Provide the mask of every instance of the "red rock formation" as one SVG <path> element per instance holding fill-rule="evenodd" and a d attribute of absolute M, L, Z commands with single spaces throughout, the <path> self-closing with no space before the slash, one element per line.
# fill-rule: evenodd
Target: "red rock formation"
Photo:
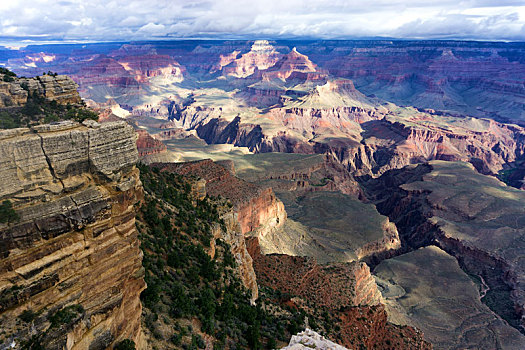
<path fill-rule="evenodd" d="M 279 59 L 274 65 L 267 69 L 254 72 L 253 78 L 269 80 L 276 79 L 288 79 L 294 72 L 303 73 L 319 73 L 317 66 L 306 55 L 300 54 L 294 47 L 290 52 Z"/>
<path fill-rule="evenodd" d="M 119 59 L 118 63 L 124 67 L 124 69 L 132 74 L 137 82 L 142 83 L 147 82 L 149 78 L 158 77 L 158 76 L 166 78 L 172 81 L 183 81 L 183 70 L 178 63 L 169 56 L 166 55 L 150 54 L 149 55 L 129 56 L 125 56 Z"/>
<path fill-rule="evenodd" d="M 356 348 L 361 344 L 368 349 L 421 349 L 432 349 L 432 345 L 425 341 L 421 332 L 415 328 L 407 326 L 400 326 L 387 322 L 387 314 L 382 304 L 369 307 L 353 307 L 337 313 L 339 320 L 337 324 L 341 329 L 339 333 L 341 344 L 351 349 Z"/>
<path fill-rule="evenodd" d="M 137 130 L 138 137 L 136 142 L 139 155 L 141 157 L 149 155 L 158 154 L 164 152 L 166 152 L 167 148 L 165 144 L 158 140 L 154 138 L 144 129 Z"/>
<path fill-rule="evenodd" d="M 152 164 L 152 166 L 158 167 L 163 171 L 170 171 L 178 173 L 182 175 L 192 175 L 206 180 L 206 191 L 209 196 L 222 196 L 231 201 L 237 214 L 242 230 L 244 234 L 256 230 L 267 230 L 280 225 L 284 222 L 286 215 L 282 202 L 277 199 L 271 188 L 262 188 L 254 184 L 245 181 L 235 176 L 223 166 L 217 164 L 210 160 L 205 160 L 196 162 L 180 163 L 164 163 Z"/>
<path fill-rule="evenodd" d="M 252 237 L 247 240 L 248 250 L 253 259 L 254 268 L 259 285 L 268 287 L 305 300 L 316 309 L 327 310 L 337 320 L 335 326 L 340 328 L 331 337 L 342 345 L 352 349 L 362 345 L 369 349 L 432 349 L 431 345 L 423 340 L 423 335 L 416 329 L 406 326 L 397 326 L 388 322 L 384 306 L 380 303 L 381 297 L 374 280 L 367 265 L 359 262 L 343 263 L 320 265 L 313 259 L 309 258 L 275 254 L 269 255 L 261 255 L 257 237 Z M 283 303 L 294 306 L 294 299 L 284 299 Z"/>
<path fill-rule="evenodd" d="M 221 55 L 217 70 L 221 70 L 223 75 L 230 75 L 235 77 L 242 78 L 252 75 L 257 70 L 264 70 L 274 66 L 282 55 L 276 51 L 272 45 L 266 40 L 256 40 L 252 46 L 250 52 L 240 55 L 240 51 L 234 51 L 233 53 L 226 55 Z"/>
<path fill-rule="evenodd" d="M 364 263 L 357 262 L 320 265 L 312 258 L 277 254 L 267 255 L 261 254 L 257 237 L 250 237 L 247 242 L 248 250 L 253 259 L 258 283 L 265 286 L 290 294 L 301 297 L 318 306 L 326 307 L 332 310 L 336 310 L 346 306 L 375 305 L 379 303 L 381 296 L 371 275 L 368 266 Z"/>

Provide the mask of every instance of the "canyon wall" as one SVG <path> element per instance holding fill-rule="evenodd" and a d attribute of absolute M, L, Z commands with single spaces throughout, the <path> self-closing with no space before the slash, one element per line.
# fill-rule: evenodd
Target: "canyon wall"
<path fill-rule="evenodd" d="M 276 198 L 272 188 L 264 188 L 252 183 L 243 180 L 237 177 L 224 166 L 209 160 L 204 160 L 200 161 L 183 163 L 163 163 L 151 164 L 165 171 L 172 171 L 184 175 L 192 175 L 206 180 L 206 191 L 209 196 L 222 196 L 231 201 L 234 209 L 238 216 L 243 235 L 255 231 L 263 235 L 270 230 L 283 224 L 286 219 L 286 214 L 283 203 Z"/>
<path fill-rule="evenodd" d="M 77 91 L 78 86 L 70 77 L 63 75 L 44 75 L 32 78 L 21 78 L 10 82 L 0 81 L 0 107 L 18 107 L 23 106 L 27 103 L 28 95 L 34 94 L 43 97 L 46 101 L 51 102 L 55 101 L 60 104 L 77 104 L 81 103 L 81 99 Z"/>
<path fill-rule="evenodd" d="M 494 312 L 523 333 L 525 322 L 524 310 L 525 298 L 523 275 L 525 267 L 522 259 L 524 227 L 523 211 L 525 200 L 523 191 L 506 186 L 495 178 L 478 174 L 472 165 L 456 162 L 433 161 L 428 163 L 387 172 L 378 179 L 363 182 L 369 198 L 376 202 L 378 211 L 395 222 L 400 232 L 403 249 L 409 250 L 434 244 L 456 258 L 461 266 L 467 273 L 480 279 L 488 289 L 482 300 Z"/>
<path fill-rule="evenodd" d="M 139 297 L 145 286 L 137 233 L 135 226 L 135 205 L 144 197 L 138 171 L 135 167 L 138 157 L 133 128 L 122 122 L 99 124 L 93 121 L 82 124 L 70 122 L 31 128 L 0 131 L 0 199 L 4 204 L 10 202 L 15 213 L 8 222 L 0 224 L 0 323 L 4 332 L 0 337 L 0 348 L 14 348 L 43 346 L 47 349 L 104 349 L 126 338 L 134 339 L 139 348 L 144 348 L 141 329 L 141 303 Z"/>

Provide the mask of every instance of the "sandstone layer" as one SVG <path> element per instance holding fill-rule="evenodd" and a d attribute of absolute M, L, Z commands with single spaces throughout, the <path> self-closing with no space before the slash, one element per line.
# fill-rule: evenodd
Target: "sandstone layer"
<path fill-rule="evenodd" d="M 133 128 L 124 123 L 107 123 L 102 125 L 92 122 L 81 125 L 69 121 L 53 125 L 43 125 L 30 129 L 14 129 L 0 132 L 0 200 L 10 200 L 19 217 L 18 221 L 0 225 L 0 323 L 4 332 L 0 340 L 1 344 L 13 344 L 17 349 L 23 344 L 41 345 L 47 349 L 104 349 L 126 338 L 133 339 L 140 348 L 144 348 L 141 336 L 141 305 L 139 296 L 145 286 L 135 222 L 135 204 L 142 199 L 142 188 L 135 164 L 138 159 Z"/>

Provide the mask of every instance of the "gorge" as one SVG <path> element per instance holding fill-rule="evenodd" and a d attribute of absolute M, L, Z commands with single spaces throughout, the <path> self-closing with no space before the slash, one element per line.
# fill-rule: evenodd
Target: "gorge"
<path fill-rule="evenodd" d="M 439 41 L 223 41 L 190 40 L 177 42 L 153 42 L 27 46 L 23 50 L 0 49 L 0 63 L 15 72 L 0 70 L 0 214 L 0 349 L 152 349 L 227 349 L 298 348 L 314 343 L 317 348 L 380 349 L 517 349 L 525 347 L 523 259 L 525 133 L 524 46 L 519 43 Z"/>

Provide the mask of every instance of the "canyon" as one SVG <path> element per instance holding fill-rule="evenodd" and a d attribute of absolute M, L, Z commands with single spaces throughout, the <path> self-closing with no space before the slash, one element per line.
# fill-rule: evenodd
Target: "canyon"
<path fill-rule="evenodd" d="M 249 293 L 248 306 L 263 309 L 275 317 L 302 317 L 302 327 L 311 327 L 291 340 L 278 339 L 277 345 L 298 348 L 300 343 L 327 346 L 410 349 L 445 348 L 521 348 L 525 343 L 522 251 L 523 187 L 525 156 L 524 44 L 439 41 L 186 41 L 175 42 L 107 43 L 59 48 L 52 45 L 30 46 L 0 57 L 0 62 L 20 75 L 33 76 L 49 70 L 70 76 L 52 74 L 0 83 L 0 112 L 21 109 L 35 93 L 67 109 L 84 102 L 99 114 L 99 121 L 65 122 L 1 131 L 6 163 L 1 199 L 9 199 L 21 222 L 0 224 L 4 270 L 0 295 L 6 306 L 0 316 L 9 321 L 8 343 L 17 335 L 27 338 L 41 332 L 43 344 L 73 348 L 106 348 L 131 338 L 139 349 L 151 344 L 166 347 L 174 330 L 187 342 L 194 339 L 154 315 L 158 313 L 174 321 L 165 304 L 148 305 L 141 318 L 141 302 L 156 289 L 144 284 L 135 214 L 154 200 L 161 214 L 176 222 L 182 210 L 165 199 L 169 191 L 152 194 L 155 182 L 148 183 L 145 200 L 135 164 L 144 162 L 153 173 L 185 180 L 191 191 L 191 210 L 198 212 L 215 205 L 221 213 L 214 226 L 165 228 L 169 238 L 185 229 L 180 242 L 188 241 L 186 234 L 210 230 L 210 241 L 203 240 L 204 250 L 219 267 L 229 250 L 235 262 L 234 274 Z M 153 237 L 146 249 L 146 279 L 154 272 L 180 280 L 180 267 L 158 268 L 170 254 L 164 252 L 151 261 L 154 248 L 164 244 L 153 225 L 140 234 Z M 210 344 L 221 340 L 203 330 L 210 325 L 199 319 L 177 321 Z M 50 321 L 61 310 L 76 311 L 75 322 L 58 328 Z M 91 269 L 118 287 L 102 291 L 92 286 Z M 38 313 L 32 325 L 13 321 L 29 308 Z M 288 323 L 287 336 L 297 333 L 293 320 Z M 51 218 L 41 220 L 29 214 L 41 211 Z M 138 227 L 146 225 L 146 214 L 142 210 Z M 124 267 L 117 274 L 115 262 L 121 260 Z M 276 331 L 262 320 L 261 329 Z M 122 314 L 132 315 L 124 326 Z M 200 308 L 203 300 L 192 300 Z"/>

